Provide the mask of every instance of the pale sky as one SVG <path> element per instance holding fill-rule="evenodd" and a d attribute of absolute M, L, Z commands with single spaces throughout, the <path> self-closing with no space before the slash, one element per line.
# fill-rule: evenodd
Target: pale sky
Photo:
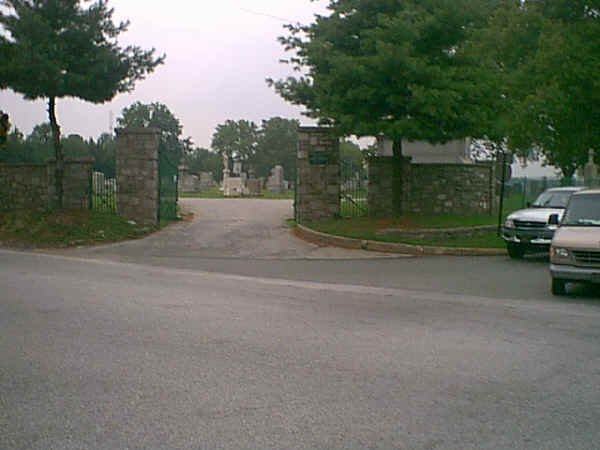
<path fill-rule="evenodd" d="M 130 29 L 119 38 L 122 45 L 135 44 L 145 49 L 156 48 L 158 54 L 167 53 L 166 62 L 145 80 L 138 83 L 133 93 L 119 95 L 109 103 L 97 105 L 78 100 L 66 99 L 57 101 L 57 115 L 64 134 L 80 134 L 85 138 L 98 136 L 109 129 L 110 111 L 118 118 L 122 109 L 137 101 L 144 103 L 159 102 L 165 104 L 184 126 L 184 136 L 191 136 L 196 146 L 209 148 L 212 135 L 217 125 L 228 120 L 251 120 L 259 124 L 261 120 L 277 116 L 300 120 L 308 125 L 312 123 L 300 114 L 302 109 L 286 103 L 265 82 L 266 77 L 283 78 L 292 74 L 290 66 L 280 64 L 279 60 L 288 56 L 276 38 L 288 32 L 282 26 L 287 23 L 311 23 L 315 13 L 326 14 L 327 0 L 254 0 L 250 2 L 243 0 L 174 0 L 170 2 L 154 0 L 111 0 L 108 5 L 115 9 L 114 21 L 131 20 Z M 45 103 L 24 101 L 21 96 L 8 91 L 0 91 L 0 109 L 9 113 L 12 123 L 27 135 L 35 125 L 48 120 Z"/>

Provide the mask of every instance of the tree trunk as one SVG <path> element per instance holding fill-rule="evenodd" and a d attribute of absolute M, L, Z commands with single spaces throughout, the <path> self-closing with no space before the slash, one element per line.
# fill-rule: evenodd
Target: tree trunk
<path fill-rule="evenodd" d="M 395 161 L 392 184 L 393 206 L 393 214 L 400 217 L 403 213 L 402 201 L 403 193 L 403 182 L 402 175 L 403 167 L 402 144 L 402 138 L 396 138 L 393 142 L 393 156 Z"/>
<path fill-rule="evenodd" d="M 55 153 L 56 164 L 55 181 L 57 206 L 58 210 L 63 208 L 63 190 L 64 168 L 64 157 L 62 147 L 60 132 L 60 127 L 57 122 L 55 110 L 56 104 L 56 97 L 50 97 L 48 103 L 48 111 L 52 132 L 53 142 Z"/>

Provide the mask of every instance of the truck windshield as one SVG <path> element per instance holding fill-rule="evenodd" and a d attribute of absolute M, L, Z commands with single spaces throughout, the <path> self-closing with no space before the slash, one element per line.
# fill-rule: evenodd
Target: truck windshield
<path fill-rule="evenodd" d="M 575 226 L 600 226 L 600 194 L 585 194 L 583 195 L 577 195 L 572 197 L 569 203 L 562 222 L 562 225 Z"/>
<path fill-rule="evenodd" d="M 565 208 L 571 195 L 573 194 L 573 191 L 546 191 L 541 194 L 537 198 L 532 205 L 532 207 L 545 208 Z"/>

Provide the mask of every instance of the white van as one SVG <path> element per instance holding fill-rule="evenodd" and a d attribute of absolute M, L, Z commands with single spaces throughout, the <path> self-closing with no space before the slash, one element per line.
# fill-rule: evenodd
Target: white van
<path fill-rule="evenodd" d="M 600 189 L 588 189 L 581 191 L 575 192 L 570 198 L 566 209 L 552 240 L 550 252 L 550 258 L 551 290 L 554 295 L 565 295 L 567 282 L 579 282 L 600 283 Z M 549 219 L 549 224 L 558 224 L 559 220 L 558 214 L 553 214 Z"/>

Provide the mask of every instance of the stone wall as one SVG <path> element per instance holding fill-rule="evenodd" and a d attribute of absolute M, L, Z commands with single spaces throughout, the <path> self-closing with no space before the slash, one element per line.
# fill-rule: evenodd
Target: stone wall
<path fill-rule="evenodd" d="M 160 136 L 160 131 L 152 128 L 117 129 L 117 146 L 116 163 L 118 194 L 117 199 L 117 206 L 120 216 L 128 220 L 132 220 L 138 223 L 154 225 L 158 223 L 159 209 L 159 179 L 158 170 L 159 166 L 158 155 Z"/>
<path fill-rule="evenodd" d="M 403 187 L 403 195 L 404 213 L 429 215 L 448 214 L 470 215 L 479 214 L 493 214 L 496 210 L 497 202 L 495 184 L 494 166 L 485 164 L 412 164 L 406 169 Z"/>
<path fill-rule="evenodd" d="M 497 197 L 495 187 L 494 166 L 490 164 L 412 164 L 408 157 L 402 165 L 402 214 L 418 214 L 429 215 L 452 214 L 464 215 L 479 214 L 494 214 L 497 207 Z M 394 216 L 392 189 L 393 175 L 400 166 L 398 161 L 392 157 L 377 157 L 369 159 L 369 189 L 368 196 L 369 214 L 373 216 Z"/>
<path fill-rule="evenodd" d="M 73 159 L 65 161 L 65 165 L 63 185 L 63 208 L 68 209 L 87 209 L 91 208 L 92 179 L 93 165 L 93 161 L 86 159 Z M 54 165 L 49 163 L 49 173 L 52 166 Z M 51 176 L 54 177 L 53 173 Z"/>
<path fill-rule="evenodd" d="M 180 166 L 179 170 L 178 189 L 180 193 L 195 193 L 204 191 L 216 186 L 212 172 L 201 172 L 198 174 L 189 173 L 185 167 Z"/>
<path fill-rule="evenodd" d="M 377 156 L 369 158 L 368 163 L 369 172 L 368 175 L 368 205 L 369 215 L 377 217 L 393 215 L 394 207 L 393 191 L 394 175 L 398 170 L 404 169 L 404 173 L 401 176 L 401 180 L 406 180 L 406 169 L 410 164 L 410 158 L 401 159 L 390 156 Z"/>
<path fill-rule="evenodd" d="M 0 210 L 6 211 L 25 208 L 30 209 L 51 209 L 57 206 L 55 179 L 56 163 L 50 160 L 47 164 L 0 164 Z M 73 160 L 66 160 L 64 164 L 65 168 L 63 182 L 63 207 L 67 209 L 88 209 L 91 205 L 91 195 L 92 161 L 84 159 L 77 159 Z"/>
<path fill-rule="evenodd" d="M 306 223 L 338 217 L 340 213 L 339 141 L 337 137 L 333 136 L 330 129 L 315 127 L 299 127 L 298 132 L 297 163 L 297 182 L 296 219 L 299 223 Z"/>
<path fill-rule="evenodd" d="M 48 169 L 46 164 L 0 164 L 0 210 L 5 211 L 28 208 L 37 209 L 47 209 L 50 205 L 48 187 L 54 180 L 48 177 Z"/>

